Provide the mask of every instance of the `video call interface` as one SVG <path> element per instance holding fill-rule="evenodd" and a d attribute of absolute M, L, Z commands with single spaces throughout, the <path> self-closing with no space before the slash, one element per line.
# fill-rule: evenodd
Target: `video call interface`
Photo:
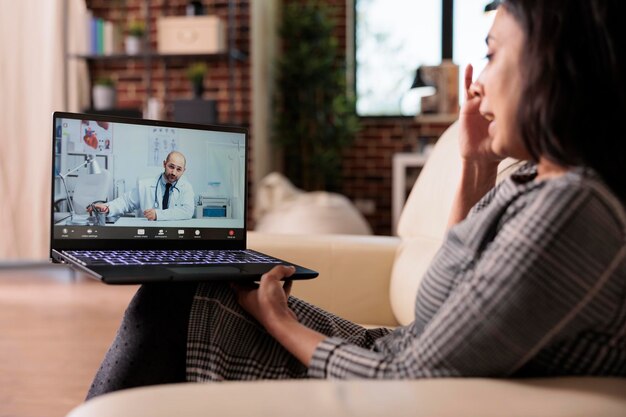
<path fill-rule="evenodd" d="M 245 134 L 171 127 L 64 118 L 55 118 L 53 203 L 54 239 L 187 239 L 242 240 L 245 236 L 244 210 L 245 200 Z"/>

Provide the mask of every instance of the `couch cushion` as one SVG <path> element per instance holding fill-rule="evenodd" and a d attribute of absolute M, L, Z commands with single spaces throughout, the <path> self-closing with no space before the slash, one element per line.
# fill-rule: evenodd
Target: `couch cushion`
<path fill-rule="evenodd" d="M 458 122 L 455 122 L 451 127 L 447 129 L 437 142 L 412 189 L 400 216 L 398 226 L 398 235 L 403 238 L 409 238 L 418 236 L 436 239 L 441 239 L 446 230 L 448 217 L 460 176 L 461 162 L 458 145 Z"/>
<path fill-rule="evenodd" d="M 404 326 L 414 320 L 414 305 L 417 292 L 422 277 L 442 242 L 447 226 L 448 217 L 460 176 L 461 162 L 458 149 L 458 122 L 455 122 L 438 140 L 410 193 L 399 220 L 398 234 L 402 239 L 402 243 L 398 248 L 390 282 L 390 302 L 396 319 Z"/>
<path fill-rule="evenodd" d="M 437 239 L 426 237 L 403 238 L 397 250 L 391 277 L 389 293 L 391 307 L 395 317 L 401 325 L 406 325 L 412 322 L 415 317 L 415 302 L 417 291 L 423 276 L 427 269 L 432 259 L 438 250 L 441 244 L 441 239 Z"/>
<path fill-rule="evenodd" d="M 255 209 L 254 213 L 256 222 L 255 231 L 264 233 L 305 235 L 338 234 L 372 235 L 372 231 L 367 221 L 348 198 L 340 194 L 322 191 L 308 192 L 298 189 L 285 177 L 278 173 L 274 172 L 262 179 L 256 191 Z"/>
<path fill-rule="evenodd" d="M 220 416 L 299 416 L 303 417 L 376 416 L 388 415 L 413 417 L 428 416 L 450 417 L 469 416 L 493 417 L 500 416 L 539 417 L 588 416 L 621 417 L 626 409 L 626 379 L 606 378 L 563 378 L 520 380 L 508 380 L 468 378 L 403 381 L 330 381 L 310 380 L 300 381 L 230 382 L 199 384 L 179 384 L 155 386 L 119 391 L 90 400 L 72 411 L 67 417 L 143 417 L 160 417 L 182 415 L 189 417 L 213 415 Z"/>

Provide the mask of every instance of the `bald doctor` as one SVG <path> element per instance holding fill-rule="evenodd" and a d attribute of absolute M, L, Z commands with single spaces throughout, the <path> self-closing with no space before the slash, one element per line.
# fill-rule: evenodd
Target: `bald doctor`
<path fill-rule="evenodd" d="M 191 184 L 182 177 L 186 168 L 186 158 L 181 152 L 171 151 L 163 163 L 164 172 L 154 179 L 140 179 L 136 188 L 113 200 L 108 203 L 100 203 L 93 205 L 109 216 L 115 216 L 135 210 L 141 210 L 145 218 L 152 221 L 179 220 L 191 219 L 194 213 L 194 193 Z"/>

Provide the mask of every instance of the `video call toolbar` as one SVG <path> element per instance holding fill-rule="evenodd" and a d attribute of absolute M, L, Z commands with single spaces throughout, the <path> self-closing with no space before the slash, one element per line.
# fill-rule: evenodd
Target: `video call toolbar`
<path fill-rule="evenodd" d="M 244 229 L 174 228 L 162 227 L 130 228 L 108 228 L 104 226 L 95 226 L 67 225 L 55 227 L 54 238 L 61 239 L 91 238 L 94 239 L 166 239 L 170 240 L 219 239 L 231 239 L 238 240 L 243 239 L 245 231 Z"/>

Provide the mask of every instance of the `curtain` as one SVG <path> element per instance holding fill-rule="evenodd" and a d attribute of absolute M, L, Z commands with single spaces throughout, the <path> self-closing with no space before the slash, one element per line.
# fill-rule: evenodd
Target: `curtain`
<path fill-rule="evenodd" d="M 64 110 L 64 73 L 63 24 L 87 27 L 80 16 L 84 11 L 84 3 L 79 0 L 40 0 L 0 0 L 0 260 L 42 260 L 48 257 L 50 213 L 52 123 L 51 113 L 56 110 Z M 78 108 L 85 93 L 77 64 L 70 64 L 67 69 L 72 82 L 68 85 L 70 107 Z M 71 35 L 70 47 L 86 37 Z"/>

